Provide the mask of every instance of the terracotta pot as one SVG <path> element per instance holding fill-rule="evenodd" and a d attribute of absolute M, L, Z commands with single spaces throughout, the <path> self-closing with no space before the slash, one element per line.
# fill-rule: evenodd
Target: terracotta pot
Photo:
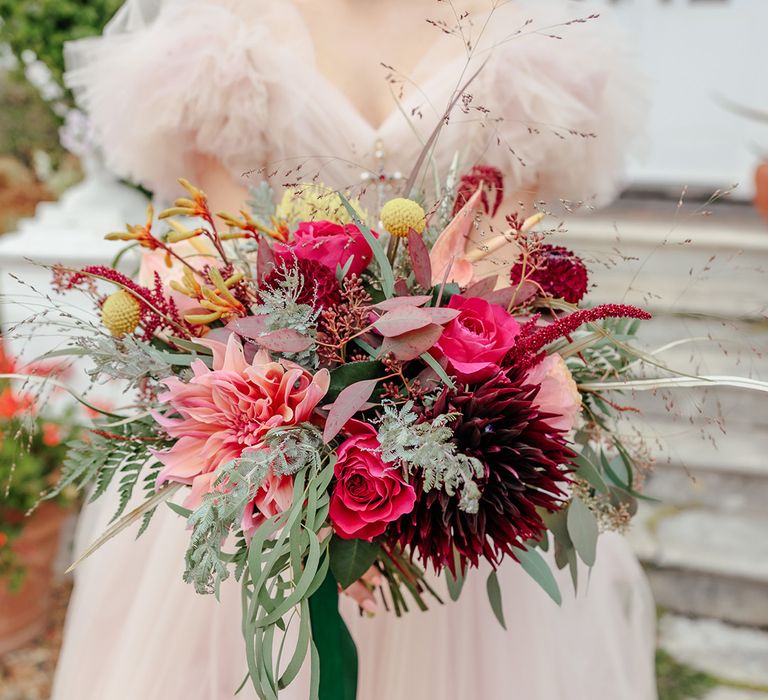
<path fill-rule="evenodd" d="M 755 169 L 755 192 L 754 203 L 757 210 L 764 218 L 768 219 L 768 162 L 763 162 Z"/>
<path fill-rule="evenodd" d="M 0 578 L 0 656 L 28 642 L 45 630 L 53 582 L 53 567 L 59 548 L 62 528 L 71 510 L 63 508 L 53 503 L 43 503 L 26 522 L 21 535 L 12 543 L 12 548 L 26 572 L 20 589 L 14 592 L 9 590 L 7 580 Z"/>

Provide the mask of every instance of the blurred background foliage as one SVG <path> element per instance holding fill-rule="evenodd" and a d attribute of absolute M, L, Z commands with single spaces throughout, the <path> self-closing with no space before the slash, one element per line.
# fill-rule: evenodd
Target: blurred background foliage
<path fill-rule="evenodd" d="M 121 4 L 123 0 L 0 0 L 0 233 L 13 230 L 19 219 L 32 215 L 40 201 L 53 199 L 80 176 L 78 160 L 61 147 L 59 129 L 68 110 L 74 107 L 74 99 L 64 86 L 64 44 L 68 41 L 99 34 Z"/>
<path fill-rule="evenodd" d="M 0 16 L 2 20 L 0 27 L 0 42 L 7 44 L 18 58 L 25 51 L 32 51 L 50 70 L 54 79 L 61 85 L 64 71 L 63 47 L 65 42 L 100 33 L 103 27 L 121 5 L 123 0 L 0 0 Z"/>

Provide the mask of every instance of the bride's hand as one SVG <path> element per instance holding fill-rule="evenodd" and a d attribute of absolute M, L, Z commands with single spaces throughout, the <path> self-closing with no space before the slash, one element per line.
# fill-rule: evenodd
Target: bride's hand
<path fill-rule="evenodd" d="M 373 594 L 374 590 L 382 583 L 382 578 L 381 574 L 377 568 L 372 566 L 361 578 L 342 591 L 346 595 L 352 598 L 359 606 L 364 611 L 372 615 L 377 612 L 378 606 Z"/>

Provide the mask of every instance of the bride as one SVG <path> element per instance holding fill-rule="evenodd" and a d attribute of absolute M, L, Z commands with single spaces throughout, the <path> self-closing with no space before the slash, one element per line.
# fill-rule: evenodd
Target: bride
<path fill-rule="evenodd" d="M 152 190 L 160 201 L 177 195 L 176 177 L 184 175 L 206 190 L 217 209 L 235 210 L 247 196 L 245 173 L 258 170 L 277 185 L 318 180 L 334 188 L 356 189 L 366 176 L 386 185 L 412 163 L 458 87 L 482 65 L 442 130 L 432 157 L 444 173 L 457 153 L 463 165 L 481 163 L 501 168 L 506 180 L 506 214 L 544 200 L 552 209 L 559 199 L 600 205 L 611 198 L 639 106 L 617 34 L 583 2 L 514 0 L 442 1 L 412 0 L 129 0 L 102 37 L 70 45 L 70 83 L 88 110 L 109 166 L 117 173 Z M 482 573 L 470 573 L 460 601 L 396 619 L 392 614 L 360 615 L 358 603 L 370 612 L 374 602 L 360 585 L 342 605 L 360 654 L 360 700 L 407 698 L 565 700 L 650 700 L 656 697 L 653 666 L 654 608 L 643 573 L 622 537 L 607 533 L 600 540 L 596 567 L 582 574 L 579 595 L 574 595 L 567 571 L 557 573 L 565 602 L 558 608 L 513 561 L 499 570 L 508 628 L 503 631 L 490 612 Z M 183 520 L 168 510 L 158 513 L 148 532 L 136 542 L 124 532 L 79 567 L 53 693 L 54 700 L 215 699 L 231 697 L 246 673 L 241 637 L 238 585 L 224 585 L 220 602 L 199 596 L 181 580 L 187 535 Z M 83 510 L 76 544 L 81 550 L 104 528 L 112 512 L 108 496 Z M 299 678 L 280 697 L 307 698 L 308 678 Z M 509 263 L 502 255 L 491 262 L 496 273 Z M 238 697 L 253 697 L 247 686 Z"/>

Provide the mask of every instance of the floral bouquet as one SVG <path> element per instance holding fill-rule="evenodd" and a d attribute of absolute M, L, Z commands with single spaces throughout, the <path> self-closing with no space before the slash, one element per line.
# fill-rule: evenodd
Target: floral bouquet
<path fill-rule="evenodd" d="M 356 651 L 338 611 L 338 592 L 360 581 L 379 580 L 375 593 L 394 615 L 443 602 L 431 584 L 433 573 L 444 575 L 450 598 L 460 597 L 463 579 L 484 560 L 492 566 L 487 585 L 490 606 L 503 626 L 502 592 L 494 570 L 505 557 L 516 561 L 557 602 L 561 594 L 542 551 L 553 550 L 555 565 L 569 568 L 576 583 L 578 558 L 591 567 L 600 530 L 623 527 L 634 511 L 646 453 L 621 439 L 613 421 L 626 409 L 607 397 L 611 391 L 713 383 L 713 379 L 676 375 L 631 344 L 640 321 L 650 318 L 644 310 L 618 303 L 579 309 L 589 284 L 583 260 L 536 230 L 544 214 L 522 220 L 515 212 L 503 217 L 503 177 L 494 168 L 477 166 L 465 174 L 449 173 L 433 207 L 422 196 L 394 197 L 369 214 L 354 197 L 313 185 L 288 188 L 277 198 L 266 182 L 253 189 L 253 201 L 238 214 L 214 213 L 204 192 L 181 179 L 188 194 L 154 219 L 107 236 L 142 251 L 138 276 L 121 273 L 122 253 L 111 267 L 53 268 L 56 291 L 83 290 L 98 308 L 100 323 L 66 320 L 69 346 L 55 353 L 90 359 L 90 376 L 119 381 L 133 398 L 128 408 L 104 411 L 86 438 L 71 443 L 61 481 L 48 497 L 71 487 L 91 488 L 95 499 L 115 481 L 120 497 L 114 524 L 83 556 L 135 521 L 144 529 L 163 502 L 187 520 L 190 535 L 184 577 L 199 593 L 218 593 L 223 582 L 233 576 L 241 586 L 245 650 L 250 680 L 261 698 L 276 698 L 310 659 L 313 698 L 355 697 Z M 504 248 L 514 262 L 500 274 L 482 276 L 475 263 Z M 145 499 L 130 511 L 128 505 L 137 489 L 145 490 Z M 639 376 L 641 366 L 651 367 L 656 377 Z M 412 175 L 402 192 L 414 193 Z"/>

